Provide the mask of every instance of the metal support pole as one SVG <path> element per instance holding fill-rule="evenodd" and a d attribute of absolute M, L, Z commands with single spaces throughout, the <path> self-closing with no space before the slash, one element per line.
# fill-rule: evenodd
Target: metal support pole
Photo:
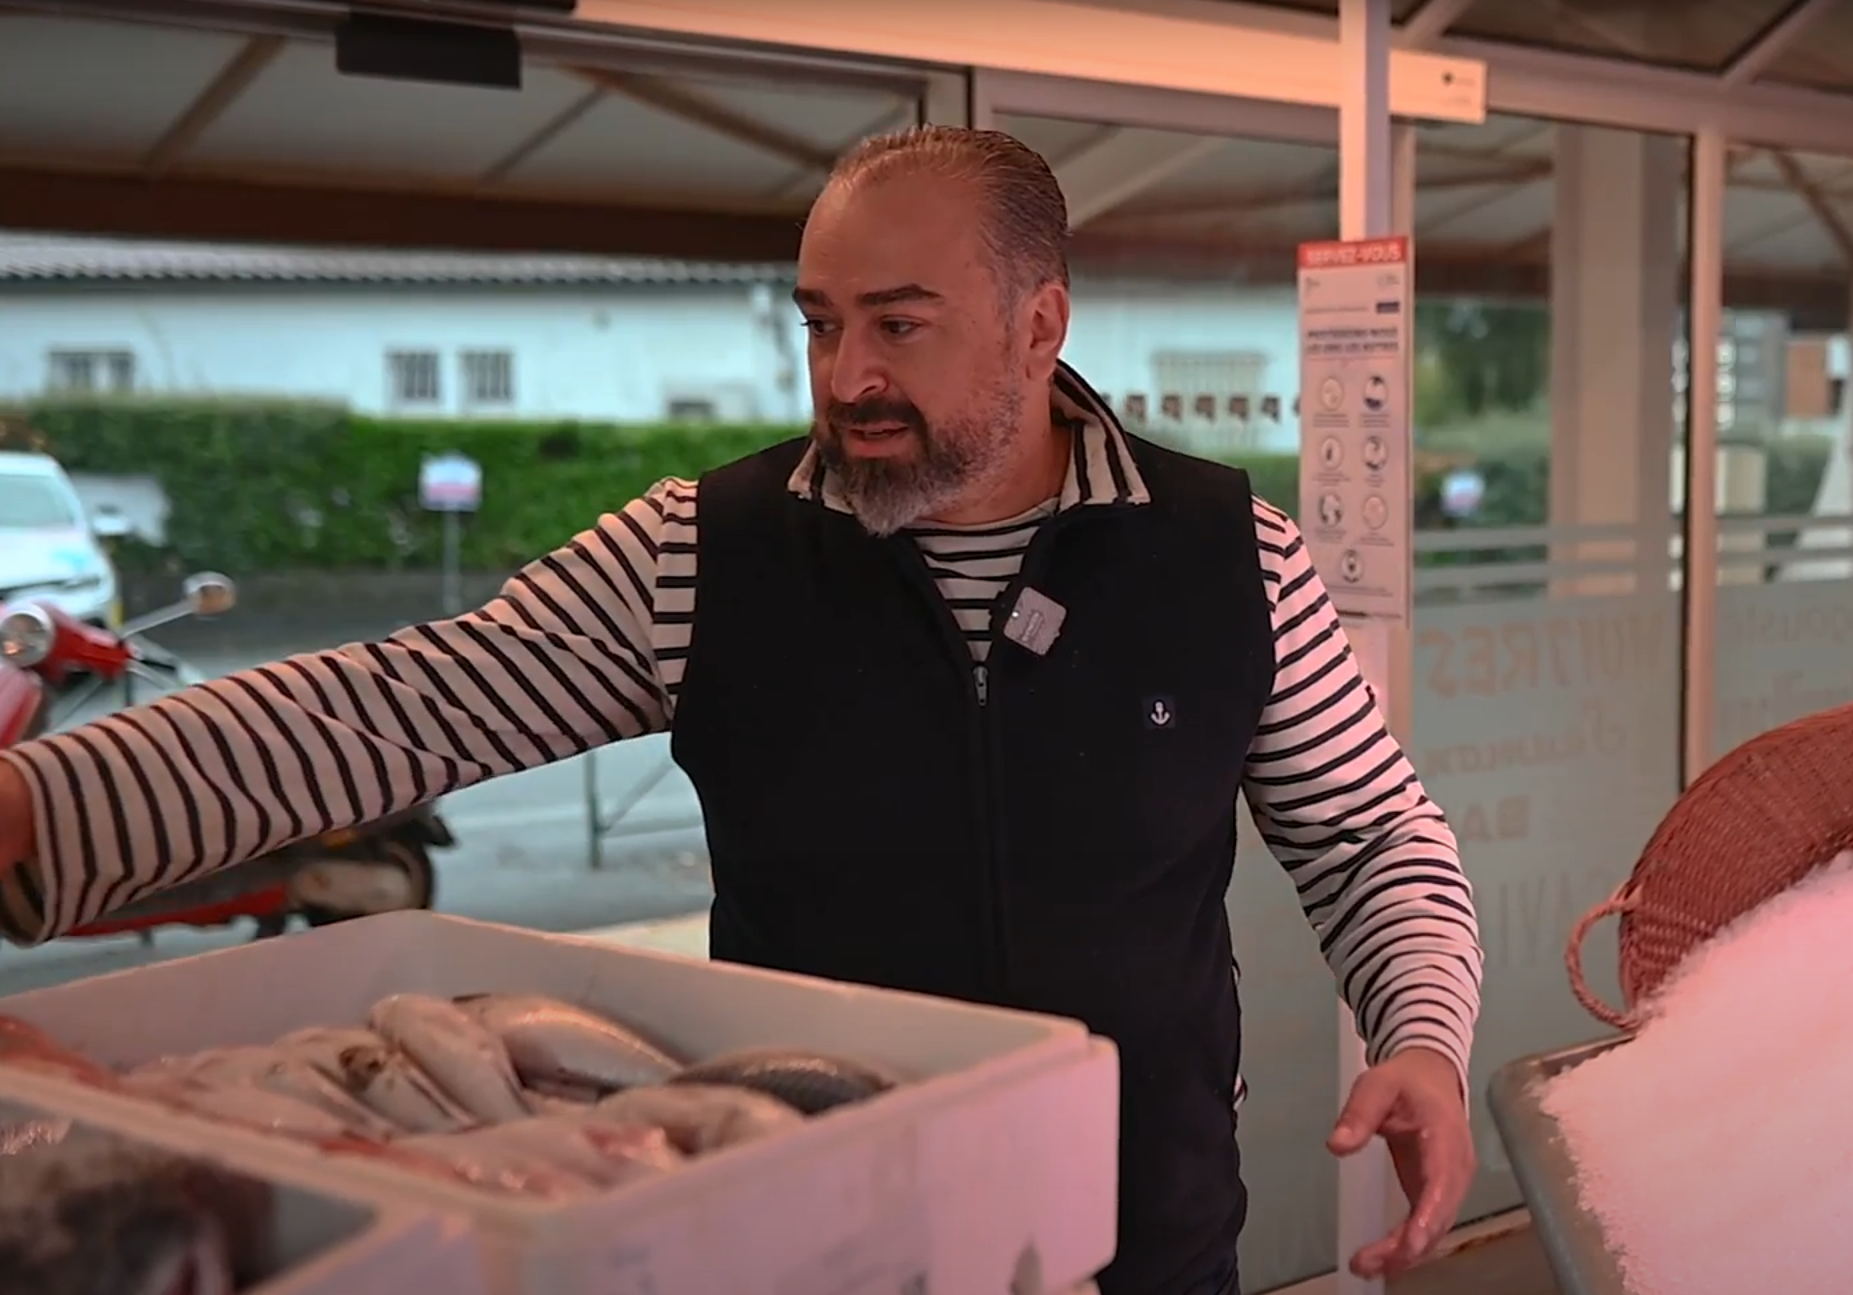
<path fill-rule="evenodd" d="M 1349 241 L 1384 236 L 1393 232 L 1392 150 L 1388 84 L 1392 35 L 1391 0 L 1340 0 L 1340 237 Z M 1382 1236 L 1390 1213 L 1392 1175 L 1385 1146 L 1375 1139 L 1369 1147 L 1339 1164 L 1336 1291 L 1341 1295 L 1383 1295 L 1383 1282 L 1356 1278 L 1347 1267 L 1354 1253 Z M 1365 673 L 1385 708 L 1393 714 L 1408 696 L 1406 684 L 1391 677 L 1397 654 L 1391 638 L 1409 638 L 1406 629 L 1394 633 L 1381 625 L 1353 622 L 1346 627 Z M 1356 1030 L 1351 1011 L 1342 1001 L 1337 1005 L 1339 1098 L 1342 1105 L 1365 1066 L 1365 1047 Z"/>
<path fill-rule="evenodd" d="M 461 536 L 460 515 L 456 510 L 446 510 L 442 516 L 442 611 L 445 616 L 456 616 L 464 610 L 461 588 L 460 555 Z"/>
<path fill-rule="evenodd" d="M 1718 471 L 1718 354 L 1723 312 L 1722 288 L 1727 149 L 1722 129 L 1710 125 L 1700 128 L 1693 143 L 1689 262 L 1690 266 L 1689 347 L 1683 593 L 1683 647 L 1684 655 L 1682 785 L 1689 785 L 1712 762 L 1714 699 L 1716 695 L 1716 640 L 1719 555 L 1717 509 Z M 1654 519 L 1642 518 L 1643 527 L 1651 526 Z"/>

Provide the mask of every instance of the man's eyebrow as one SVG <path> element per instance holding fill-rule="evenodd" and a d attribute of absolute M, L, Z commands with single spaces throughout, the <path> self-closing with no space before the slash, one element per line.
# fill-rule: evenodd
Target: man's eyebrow
<path fill-rule="evenodd" d="M 859 294 L 857 302 L 864 307 L 876 307 L 911 302 L 937 302 L 943 299 L 940 294 L 917 283 L 910 282 L 896 287 Z"/>
<path fill-rule="evenodd" d="M 862 293 L 856 299 L 860 306 L 872 308 L 909 302 L 938 302 L 944 300 L 940 294 L 917 283 L 907 283 L 895 287 Z M 793 292 L 793 299 L 800 307 L 827 307 L 830 303 L 828 295 L 816 289 L 800 286 Z"/>

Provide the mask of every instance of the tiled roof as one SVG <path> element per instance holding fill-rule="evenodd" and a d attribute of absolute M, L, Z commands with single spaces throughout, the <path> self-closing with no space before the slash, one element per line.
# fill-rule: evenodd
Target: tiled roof
<path fill-rule="evenodd" d="M 0 284 L 115 281 L 431 284 L 660 284 L 683 283 L 746 284 L 788 279 L 790 267 L 564 255 L 510 255 L 331 248 L 271 247 L 182 242 L 129 241 L 0 231 Z"/>

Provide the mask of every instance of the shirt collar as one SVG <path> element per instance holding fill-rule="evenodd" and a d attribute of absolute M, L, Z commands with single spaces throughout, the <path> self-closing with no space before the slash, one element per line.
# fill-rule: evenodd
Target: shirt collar
<path fill-rule="evenodd" d="M 1086 506 L 1145 505 L 1151 498 L 1130 449 L 1127 434 L 1108 404 L 1067 364 L 1058 364 L 1052 387 L 1052 414 L 1073 432 L 1073 452 L 1059 503 L 1059 510 Z M 851 512 L 816 449 L 810 445 L 789 480 L 789 489 L 800 498 L 817 501 L 839 512 Z"/>

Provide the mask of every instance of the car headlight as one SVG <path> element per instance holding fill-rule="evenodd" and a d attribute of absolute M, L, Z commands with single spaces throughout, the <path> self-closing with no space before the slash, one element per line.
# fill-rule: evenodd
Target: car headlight
<path fill-rule="evenodd" d="M 56 627 L 50 615 L 38 605 L 29 603 L 8 609 L 0 617 L 0 660 L 21 669 L 30 669 L 42 663 L 50 654 L 56 638 Z"/>

